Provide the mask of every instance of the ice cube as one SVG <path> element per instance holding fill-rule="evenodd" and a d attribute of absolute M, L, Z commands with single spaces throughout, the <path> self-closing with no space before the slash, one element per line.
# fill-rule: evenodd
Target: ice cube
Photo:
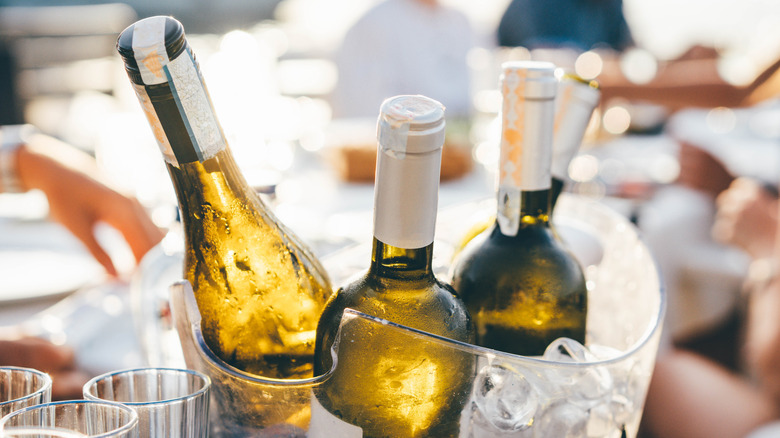
<path fill-rule="evenodd" d="M 543 356 L 545 360 L 561 363 L 574 363 L 583 364 L 583 366 L 571 367 L 564 366 L 551 368 L 545 372 L 549 381 L 559 386 L 560 390 L 565 392 L 570 403 L 577 404 L 587 409 L 600 403 L 607 403 L 613 388 L 613 379 L 605 365 L 587 365 L 588 363 L 597 362 L 598 358 L 579 342 L 569 338 L 559 338 L 552 342 L 546 350 Z"/>
<path fill-rule="evenodd" d="M 553 404 L 540 413 L 538 420 L 534 422 L 533 429 L 535 438 L 581 438 L 586 436 L 588 420 L 588 414 L 587 410 L 563 400 Z"/>
<path fill-rule="evenodd" d="M 536 389 L 523 374 L 507 365 L 500 364 L 484 366 L 477 376 L 474 387 L 474 401 L 484 419 L 493 427 L 499 431 L 509 432 L 526 429 L 532 424 L 538 407 L 539 396 Z"/>

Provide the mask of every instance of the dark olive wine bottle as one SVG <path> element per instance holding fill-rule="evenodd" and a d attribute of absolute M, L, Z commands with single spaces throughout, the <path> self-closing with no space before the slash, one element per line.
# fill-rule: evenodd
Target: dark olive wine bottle
<path fill-rule="evenodd" d="M 553 64 L 531 61 L 504 63 L 501 84 L 503 97 L 502 122 L 496 219 L 490 227 L 469 242 L 458 255 L 451 270 L 453 285 L 476 323 L 476 344 L 498 350 L 528 356 L 542 355 L 550 342 L 559 337 L 569 337 L 584 343 L 587 306 L 587 290 L 581 267 L 555 236 L 549 224 L 551 192 L 551 178 L 550 174 L 555 98 L 557 87 Z"/>

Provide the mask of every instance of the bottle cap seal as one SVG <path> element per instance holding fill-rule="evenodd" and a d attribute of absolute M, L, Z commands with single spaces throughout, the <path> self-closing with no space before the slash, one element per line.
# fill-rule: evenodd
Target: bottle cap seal
<path fill-rule="evenodd" d="M 422 153 L 431 152 L 441 148 L 444 144 L 445 134 L 444 106 L 436 100 L 420 95 L 400 95 L 385 100 L 381 105 L 378 123 L 378 140 L 380 148 L 399 155 L 407 153 Z"/>
<path fill-rule="evenodd" d="M 126 28 L 118 37 L 116 47 L 124 62 L 126 71 L 132 82 L 139 85 L 151 85 L 166 82 L 165 76 L 160 76 L 162 66 L 171 60 L 175 59 L 186 50 L 187 44 L 182 24 L 173 17 L 165 16 L 155 16 L 140 20 Z"/>

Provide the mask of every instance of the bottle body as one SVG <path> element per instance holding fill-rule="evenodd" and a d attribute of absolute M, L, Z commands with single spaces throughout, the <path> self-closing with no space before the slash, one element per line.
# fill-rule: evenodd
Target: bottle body
<path fill-rule="evenodd" d="M 366 334 L 357 341 L 339 344 L 339 362 L 319 401 L 324 408 L 345 422 L 360 427 L 364 437 L 402 436 L 407 437 L 457 437 L 459 429 L 458 419 L 470 393 L 475 366 L 471 357 L 446 346 L 431 344 L 422 351 L 412 343 L 408 334 L 390 329 Z M 465 342 L 473 342 L 473 328 L 463 305 L 454 295 L 450 287 L 436 280 L 431 273 L 415 278 L 380 275 L 373 268 L 357 280 L 339 289 L 329 302 L 321 318 L 315 363 L 316 373 L 327 371 L 332 364 L 330 352 L 344 309 L 350 308 L 406 326 Z M 375 241 L 374 253 L 383 251 L 384 244 Z M 431 247 L 419 250 L 432 254 Z"/>
<path fill-rule="evenodd" d="M 552 340 L 566 336 L 584 343 L 587 308 L 586 286 L 580 266 L 562 245 L 549 226 L 521 226 L 516 236 L 505 236 L 496 224 L 473 239 L 459 255 L 453 267 L 453 285 L 472 316 L 476 329 L 476 344 L 490 348 L 526 356 L 541 356 Z"/>
<path fill-rule="evenodd" d="M 184 37 L 181 25 L 170 17 L 153 17 L 135 23 L 120 36 L 118 47 L 125 60 L 127 70 L 163 154 L 177 195 L 185 238 L 184 277 L 192 284 L 202 321 L 203 334 L 209 348 L 223 360 L 241 370 L 271 378 L 304 378 L 313 376 L 312 360 L 317 321 L 331 290 L 326 273 L 311 252 L 277 220 L 246 182 L 231 154 L 219 125 L 197 65 Z"/>
<path fill-rule="evenodd" d="M 542 355 L 548 344 L 558 337 L 565 336 L 584 343 L 587 306 L 587 290 L 581 267 L 556 237 L 549 223 L 551 188 L 550 172 L 553 107 L 556 85 L 552 75 L 553 67 L 546 63 L 529 62 L 505 65 L 502 86 L 504 97 L 501 152 L 496 219 L 491 227 L 470 241 L 457 256 L 451 270 L 452 284 L 469 311 L 476 327 L 476 341 L 478 345 L 516 354 L 531 356 Z"/>
<path fill-rule="evenodd" d="M 340 289 L 329 299 L 318 326 L 315 359 L 315 372 L 328 372 L 333 365 L 331 353 L 344 310 L 351 308 L 373 316 L 440 336 L 466 342 L 473 342 L 473 326 L 464 305 L 454 294 L 452 288 L 435 279 L 432 269 L 433 240 L 442 140 L 432 147 L 421 151 L 414 148 L 428 140 L 403 138 L 403 150 L 382 147 L 385 140 L 391 143 L 407 135 L 406 131 L 400 134 L 394 129 L 408 130 L 410 136 L 414 135 L 414 121 L 395 121 L 399 124 L 380 125 L 380 144 L 376 173 L 374 235 L 371 265 L 364 275 Z M 342 421 L 360 428 L 364 437 L 402 436 L 407 437 L 458 437 L 460 413 L 469 396 L 474 370 L 473 358 L 441 344 L 432 344 L 424 348 L 415 348 L 413 338 L 396 330 L 373 330 L 356 339 L 338 344 L 338 361 L 318 400 L 324 408 Z M 409 116 L 417 111 L 429 112 L 413 105 L 430 104 L 435 101 L 417 96 L 399 102 L 396 111 L 387 108 L 388 102 L 383 105 L 383 114 L 388 111 Z M 428 132 L 422 129 L 421 137 L 443 133 L 443 120 Z"/>
<path fill-rule="evenodd" d="M 193 286 L 202 318 L 202 329 L 208 345 L 219 357 L 239 369 L 262 376 L 278 378 L 304 378 L 313 376 L 313 348 L 317 322 L 325 302 L 330 293 L 330 287 L 323 269 L 309 251 L 294 240 L 294 236 L 270 215 L 254 192 L 243 190 L 239 169 L 226 150 L 207 160 L 168 167 L 179 201 L 185 239 L 184 276 Z"/>

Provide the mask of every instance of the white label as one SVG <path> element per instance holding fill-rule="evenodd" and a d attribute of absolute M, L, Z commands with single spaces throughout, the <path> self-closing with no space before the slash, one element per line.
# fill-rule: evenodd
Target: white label
<path fill-rule="evenodd" d="M 363 433 L 361 428 L 346 422 L 333 415 L 322 406 L 314 395 L 311 396 L 311 420 L 306 438 L 363 438 Z"/>
<path fill-rule="evenodd" d="M 200 76 L 190 52 L 186 50 L 173 61 L 169 60 L 165 46 L 165 17 L 152 17 L 135 23 L 133 34 L 133 52 L 145 85 L 152 85 L 168 83 L 199 161 L 207 160 L 227 146 Z M 178 167 L 178 162 L 163 131 L 159 120 L 145 92 L 136 87 L 136 92 L 153 130 L 166 161 Z"/>
<path fill-rule="evenodd" d="M 186 51 L 166 67 L 170 75 L 170 84 L 184 121 L 196 150 L 197 155 L 201 161 L 207 160 L 226 147 L 226 143 L 202 82 L 189 51 Z"/>
<path fill-rule="evenodd" d="M 159 84 L 166 82 L 168 80 L 163 71 L 163 67 L 168 64 L 168 58 L 165 46 L 165 26 L 166 18 L 162 16 L 157 16 L 138 21 L 134 26 L 132 46 L 135 58 L 144 83 L 148 85 Z"/>
<path fill-rule="evenodd" d="M 441 150 L 420 154 L 405 153 L 401 158 L 395 153 L 380 148 L 377 158 L 374 211 L 374 236 L 383 243 L 406 249 L 415 249 L 427 246 L 433 242 L 437 210 L 439 181 L 441 161 Z"/>

